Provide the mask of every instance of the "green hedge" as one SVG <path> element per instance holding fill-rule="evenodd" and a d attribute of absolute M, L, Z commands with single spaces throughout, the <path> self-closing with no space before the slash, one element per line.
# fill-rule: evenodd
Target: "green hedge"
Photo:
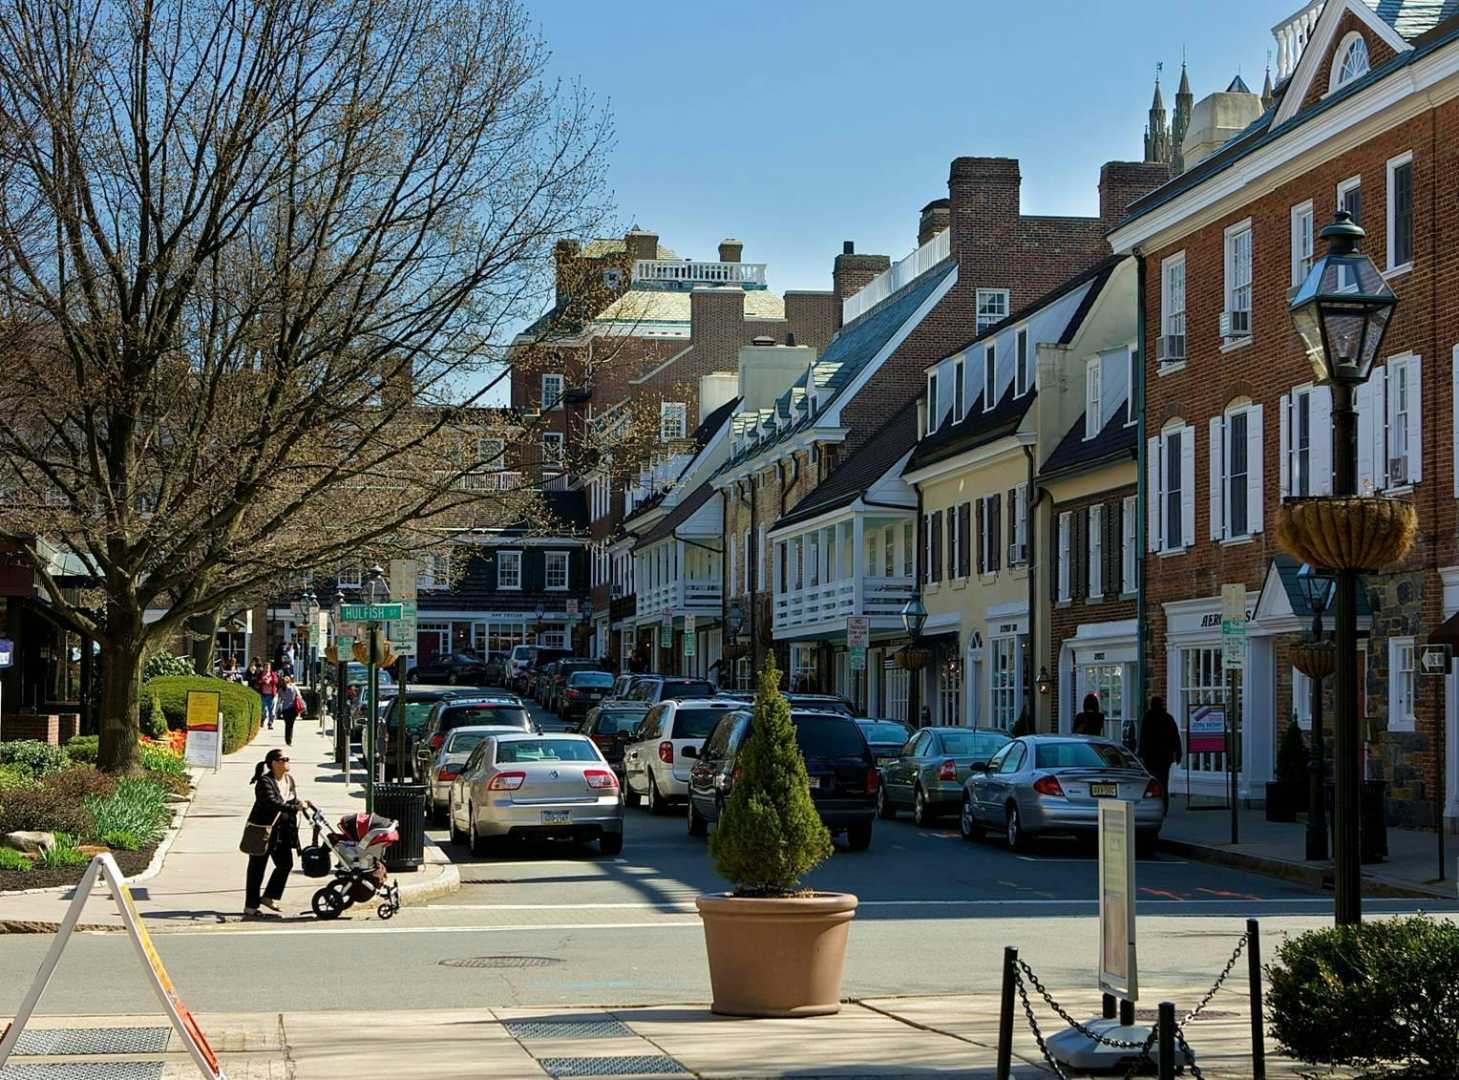
<path fill-rule="evenodd" d="M 143 702 L 153 693 L 157 696 L 171 729 L 185 728 L 186 697 L 189 690 L 220 692 L 223 715 L 223 752 L 228 755 L 247 745 L 257 734 L 262 720 L 262 702 L 260 696 L 248 687 L 226 680 L 200 676 L 166 676 L 152 679 L 144 684 L 142 690 Z"/>

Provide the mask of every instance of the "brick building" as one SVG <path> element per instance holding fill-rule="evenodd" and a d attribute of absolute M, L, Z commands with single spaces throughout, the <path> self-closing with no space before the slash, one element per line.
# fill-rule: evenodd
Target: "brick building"
<path fill-rule="evenodd" d="M 1258 801 L 1273 774 L 1276 743 L 1291 719 L 1307 726 L 1307 690 L 1288 661 L 1288 649 L 1311 621 L 1292 584 L 1294 568 L 1276 550 L 1271 527 L 1280 498 L 1332 490 L 1331 395 L 1312 383 L 1312 370 L 1287 317 L 1290 292 L 1311 265 L 1314 238 L 1338 207 L 1349 210 L 1367 232 L 1365 245 L 1400 300 L 1373 377 L 1358 395 L 1359 489 L 1414 501 L 1420 516 L 1420 538 L 1408 561 L 1390 574 L 1368 576 L 1360 593 L 1360 701 L 1368 775 L 1388 779 L 1389 820 L 1430 825 L 1435 818 L 1439 748 L 1446 744 L 1445 816 L 1459 817 L 1455 676 L 1445 678 L 1442 694 L 1413 670 L 1416 650 L 1430 630 L 1459 607 L 1453 403 L 1459 316 L 1452 303 L 1459 213 L 1447 193 L 1459 147 L 1459 25 L 1449 5 L 1330 0 L 1307 6 L 1276 28 L 1279 79 L 1271 106 L 1210 155 L 1190 160 L 1204 121 L 1218 121 L 1230 101 L 1194 109 L 1184 174 L 1137 203 L 1110 239 L 1117 251 L 1134 252 L 1141 260 L 1144 327 L 1142 445 L 1148 551 L 1144 561 L 1144 659 L 1148 692 L 1162 694 L 1183 729 L 1190 705 L 1225 701 L 1219 643 L 1221 585 L 1244 583 L 1252 619 L 1246 664 L 1238 691 L 1240 791 Z M 1223 755 L 1201 754 L 1191 764 L 1192 791 L 1219 794 Z"/>

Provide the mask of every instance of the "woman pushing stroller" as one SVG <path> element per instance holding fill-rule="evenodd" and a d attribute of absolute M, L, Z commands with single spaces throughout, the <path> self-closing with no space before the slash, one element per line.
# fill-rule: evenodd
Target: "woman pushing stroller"
<path fill-rule="evenodd" d="M 299 847 L 297 815 L 301 807 L 294 781 L 289 773 L 290 759 L 285 750 L 275 747 L 257 764 L 252 781 L 256 800 L 249 814 L 241 848 L 248 856 L 244 916 L 259 917 L 261 908 L 278 913 L 286 882 L 294 864 L 294 853 Z M 270 859 L 275 866 L 265 887 L 264 874 Z"/>

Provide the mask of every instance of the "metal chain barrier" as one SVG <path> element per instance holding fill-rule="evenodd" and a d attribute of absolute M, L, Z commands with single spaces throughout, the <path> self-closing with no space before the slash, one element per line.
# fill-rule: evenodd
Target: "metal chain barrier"
<path fill-rule="evenodd" d="M 1113 1039 L 1100 1035 L 1072 1017 L 1065 1009 L 1054 1000 L 1026 962 L 1020 958 L 1018 962 L 1022 977 L 1026 977 L 1033 985 L 1053 1012 L 1069 1026 L 1094 1042 L 1118 1049 L 1139 1049 L 1141 1044 L 1131 1041 Z"/>
<path fill-rule="evenodd" d="M 1183 1034 L 1182 1025 L 1176 1024 L 1173 1035 L 1176 1043 L 1185 1056 L 1186 1066 L 1195 1080 L 1204 1080 L 1203 1074 L 1197 1065 L 1195 1056 Z"/>
<path fill-rule="evenodd" d="M 1024 980 L 1025 971 L 1032 979 L 1032 972 L 1021 959 L 1015 972 L 1016 986 L 1028 1024 L 1034 1036 L 1042 1056 L 1059 1080 L 1069 1080 L 1068 1076 L 1049 1052 L 1043 1035 L 1035 1017 Z M 1041 992 L 1046 1000 L 1052 1000 L 1035 979 L 1035 985 Z"/>
<path fill-rule="evenodd" d="M 1187 1014 L 1177 1027 L 1182 1027 L 1197 1017 L 1212 1000 L 1232 971 L 1235 964 L 1246 948 L 1249 940 L 1249 933 L 1243 932 L 1240 936 L 1236 946 L 1230 958 L 1210 989 L 1203 997 L 1194 1009 Z"/>

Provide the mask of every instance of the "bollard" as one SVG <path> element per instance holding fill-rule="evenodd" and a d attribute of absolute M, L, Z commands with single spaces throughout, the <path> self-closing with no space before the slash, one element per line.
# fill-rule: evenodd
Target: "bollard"
<path fill-rule="evenodd" d="M 1158 1080 L 1174 1080 L 1175 1072 L 1175 1005 L 1171 1002 L 1161 1002 L 1158 1007 L 1157 1068 Z"/>
<path fill-rule="evenodd" d="M 1264 1043 L 1264 1024 L 1262 1010 L 1262 972 L 1258 920 L 1250 918 L 1246 921 L 1252 1042 L 1253 1080 L 1265 1080 Z"/>
<path fill-rule="evenodd" d="M 1134 1025 L 1136 1016 L 1135 1011 L 1135 1004 L 1133 1000 L 1121 998 L 1119 1001 L 1119 1024 L 1123 1027 L 1129 1027 Z"/>
<path fill-rule="evenodd" d="M 1114 995 L 1107 993 L 1102 994 L 1102 1017 L 1107 1020 L 1116 1018 L 1117 1013 L 1117 1001 Z"/>
<path fill-rule="evenodd" d="M 1011 1050 L 1017 955 L 1017 947 L 1004 948 L 1003 974 L 996 1065 L 996 1080 L 1008 1080 L 1011 1076 Z"/>

